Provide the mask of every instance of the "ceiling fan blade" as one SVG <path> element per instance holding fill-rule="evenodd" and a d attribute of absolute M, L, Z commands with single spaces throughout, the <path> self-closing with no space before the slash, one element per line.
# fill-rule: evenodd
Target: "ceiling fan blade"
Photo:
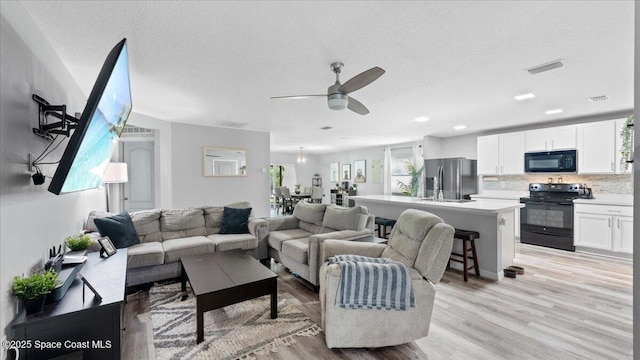
<path fill-rule="evenodd" d="M 339 89 L 339 91 L 345 94 L 348 94 L 355 91 L 360 89 L 365 86 L 371 83 L 377 79 L 385 73 L 385 70 L 378 67 L 374 67 L 359 74 L 355 76 L 343 84 Z"/>
<path fill-rule="evenodd" d="M 369 110 L 361 103 L 352 97 L 348 97 L 348 109 L 349 109 L 361 115 L 365 115 L 369 113 Z"/>
<path fill-rule="evenodd" d="M 326 99 L 327 95 L 325 94 L 321 94 L 323 95 L 301 95 L 285 96 L 281 96 L 271 97 L 271 99 L 303 99 L 315 97 L 325 97 Z"/>

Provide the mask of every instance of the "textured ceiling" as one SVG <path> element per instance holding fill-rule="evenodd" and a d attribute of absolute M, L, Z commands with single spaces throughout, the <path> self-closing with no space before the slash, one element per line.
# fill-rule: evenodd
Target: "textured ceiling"
<path fill-rule="evenodd" d="M 245 130 L 270 131 L 272 151 L 295 152 L 301 145 L 308 153 L 323 153 L 352 148 L 417 140 L 426 135 L 445 137 L 494 129 L 631 109 L 633 105 L 633 1 L 561 1 L 327 2 L 247 2 L 163 1 L 91 2 L 29 1 L 24 4 L 82 89 L 88 94 L 106 54 L 122 37 L 128 38 L 134 111 L 164 120 L 216 126 L 242 126 Z M 349 111 L 331 111 L 322 97 L 302 100 L 270 100 L 271 95 L 322 94 L 335 81 L 329 65 L 336 60 L 346 64 L 341 77 L 342 81 L 376 65 L 387 71 L 380 79 L 352 95 L 372 111 L 364 117 Z M 533 76 L 522 69 L 560 58 L 565 59 L 565 67 Z M 534 92 L 538 97 L 520 102 L 513 100 L 514 95 Z M 609 101 L 593 103 L 587 97 L 609 94 Z M 563 114 L 545 115 L 546 109 L 563 108 Z M 414 117 L 429 116 L 429 122 L 416 123 Z M 466 124 L 467 130 L 453 131 L 453 125 Z M 324 126 L 332 126 L 333 130 L 319 130 Z"/>

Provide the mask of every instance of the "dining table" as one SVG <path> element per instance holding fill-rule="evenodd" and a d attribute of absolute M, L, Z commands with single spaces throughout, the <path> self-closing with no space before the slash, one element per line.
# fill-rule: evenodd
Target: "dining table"
<path fill-rule="evenodd" d="M 296 194 L 294 193 L 290 195 L 292 199 L 299 201 L 299 200 L 311 198 L 311 193 L 304 193 Z"/>

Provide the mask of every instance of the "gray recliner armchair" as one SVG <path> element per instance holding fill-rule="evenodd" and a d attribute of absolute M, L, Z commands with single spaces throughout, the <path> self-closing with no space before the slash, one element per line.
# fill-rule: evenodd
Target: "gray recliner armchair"
<path fill-rule="evenodd" d="M 453 244 L 454 228 L 435 215 L 423 211 L 408 209 L 402 213 L 390 235 L 388 245 L 336 240 L 325 240 L 323 246 L 323 255 L 324 263 L 320 269 L 320 297 L 322 316 L 322 325 L 326 338 L 326 343 L 329 348 L 344 347 L 374 347 L 391 346 L 406 343 L 428 335 L 436 290 L 434 285 L 438 283 L 446 268 Z M 327 264 L 328 258 L 340 254 L 351 254 L 372 257 L 384 257 L 403 263 L 409 269 L 416 306 L 405 311 L 368 309 L 347 309 L 335 305 L 342 271 L 340 264 Z"/>

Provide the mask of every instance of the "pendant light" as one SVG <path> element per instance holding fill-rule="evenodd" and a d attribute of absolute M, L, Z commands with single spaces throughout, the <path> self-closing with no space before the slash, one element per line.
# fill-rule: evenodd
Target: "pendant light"
<path fill-rule="evenodd" d="M 297 159 L 298 164 L 299 163 L 303 163 L 307 161 L 306 160 L 303 155 L 303 147 L 300 147 L 299 155 Z"/>

